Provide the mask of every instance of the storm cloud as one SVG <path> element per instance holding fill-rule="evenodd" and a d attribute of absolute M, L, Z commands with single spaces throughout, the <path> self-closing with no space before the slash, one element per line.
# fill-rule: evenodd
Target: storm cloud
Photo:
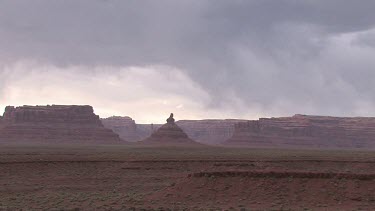
<path fill-rule="evenodd" d="M 0 106 L 11 104 L 40 104 L 47 103 L 92 104 L 101 115 L 106 116 L 112 114 L 129 115 L 144 121 L 157 119 L 160 115 L 176 109 L 182 118 L 256 118 L 262 116 L 282 116 L 297 113 L 348 116 L 358 115 L 375 116 L 375 70 L 375 2 L 370 0 L 357 1 L 289 0 L 235 0 L 231 1 L 217 0 L 158 1 L 82 0 L 57 1 L 53 0 L 0 0 Z"/>

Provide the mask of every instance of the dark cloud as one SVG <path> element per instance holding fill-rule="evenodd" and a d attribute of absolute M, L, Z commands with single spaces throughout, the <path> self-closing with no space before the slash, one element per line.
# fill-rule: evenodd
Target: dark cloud
<path fill-rule="evenodd" d="M 308 0 L 304 1 L 290 0 L 232 0 L 194 0 L 184 1 L 164 0 L 160 1 L 80 0 L 53 1 L 47 0 L 0 0 L 0 59 L 7 62 L 28 59 L 59 66 L 80 65 L 92 66 L 105 65 L 128 66 L 163 65 L 176 67 L 182 70 L 213 97 L 205 107 L 228 109 L 238 100 L 245 104 L 243 108 L 237 110 L 239 114 L 254 107 L 259 107 L 263 113 L 271 115 L 282 115 L 296 113 L 314 113 L 338 115 L 375 114 L 375 110 L 366 110 L 363 105 L 373 105 L 375 101 L 372 87 L 374 74 L 371 68 L 374 64 L 372 57 L 375 53 L 371 31 L 375 26 L 375 1 L 369 0 L 356 1 L 352 0 Z"/>
<path fill-rule="evenodd" d="M 373 26 L 375 15 L 372 11 L 375 7 L 375 2 L 366 0 L 359 3 L 355 1 L 302 1 L 288 0 L 272 1 L 268 0 L 258 1 L 151 1 L 127 1 L 109 0 L 103 1 L 81 0 L 53 1 L 39 0 L 33 1 L 19 0 L 15 1 L 3 0 L 1 4 L 0 23 L 2 42 L 2 54 L 17 58 L 33 56 L 42 59 L 48 59 L 58 63 L 90 63 L 99 62 L 132 64 L 137 63 L 152 63 L 159 62 L 180 63 L 187 60 L 192 60 L 191 56 L 206 58 L 216 61 L 227 57 L 227 46 L 234 42 L 242 44 L 253 44 L 257 42 L 272 42 L 268 44 L 258 44 L 260 48 L 272 49 L 277 45 L 282 43 L 277 39 L 279 27 L 284 27 L 285 23 L 300 25 L 316 25 L 323 32 L 330 33 L 363 30 Z"/>

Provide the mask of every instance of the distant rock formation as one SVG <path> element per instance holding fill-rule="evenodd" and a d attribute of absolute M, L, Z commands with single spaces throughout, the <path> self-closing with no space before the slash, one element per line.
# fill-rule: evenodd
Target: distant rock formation
<path fill-rule="evenodd" d="M 167 118 L 167 123 L 162 126 L 148 138 L 144 140 L 140 142 L 146 144 L 165 145 L 198 145 L 200 144 L 196 142 L 189 138 L 187 134 L 175 123 L 173 116 L 173 114 L 172 113 L 168 119 Z"/>
<path fill-rule="evenodd" d="M 1 121 L 0 132 L 0 143 L 67 143 L 90 144 L 113 144 L 124 143 L 112 130 L 104 128 L 98 116 L 94 114 L 92 106 L 62 105 L 48 105 L 46 106 L 23 106 L 19 107 L 7 106 L 5 110 L 4 115 Z"/>
<path fill-rule="evenodd" d="M 132 118 L 125 116 L 126 117 L 112 116 L 114 117 L 102 118 L 101 120 L 104 126 L 105 127 L 112 130 L 116 133 L 123 139 L 127 141 L 134 142 L 140 141 L 148 137 L 163 125 L 161 124 L 136 124 L 134 120 Z"/>
<path fill-rule="evenodd" d="M 198 142 L 206 144 L 215 145 L 220 144 L 232 137 L 234 130 L 234 124 L 241 122 L 246 122 L 246 120 L 230 119 L 219 120 L 211 119 L 205 120 L 180 120 L 175 123 L 184 130 L 188 135 L 192 139 Z"/>
<path fill-rule="evenodd" d="M 125 139 L 123 140 L 134 142 L 140 140 L 140 138 L 137 133 L 137 126 L 132 118 L 125 116 L 126 117 L 115 116 L 114 116 L 106 118 L 102 118 L 101 121 L 105 127 L 112 130 L 120 136 L 120 138 Z"/>
<path fill-rule="evenodd" d="M 175 123 L 193 140 L 201 143 L 214 145 L 221 144 L 232 136 L 234 131 L 234 125 L 239 122 L 246 122 L 246 120 L 230 119 L 219 120 L 213 119 L 209 119 L 205 120 L 180 120 Z M 161 124 L 136 124 L 134 120 L 129 117 L 111 117 L 102 119 L 101 120 L 105 127 L 111 129 L 116 133 L 120 135 L 120 137 L 128 141 L 139 141 L 144 139 L 148 137 L 163 125 Z M 174 122 L 173 116 L 171 116 L 166 121 Z"/>
<path fill-rule="evenodd" d="M 143 140 L 148 137 L 161 127 L 164 124 L 135 124 L 137 125 L 136 132 L 139 139 L 138 141 Z"/>
<path fill-rule="evenodd" d="M 339 117 L 319 116 L 295 115 L 291 117 L 271 118 L 261 118 L 257 120 L 238 123 L 235 126 L 235 130 L 233 136 L 225 142 L 226 145 L 239 146 L 262 147 L 311 148 L 375 148 L 375 118 L 367 117 Z"/>

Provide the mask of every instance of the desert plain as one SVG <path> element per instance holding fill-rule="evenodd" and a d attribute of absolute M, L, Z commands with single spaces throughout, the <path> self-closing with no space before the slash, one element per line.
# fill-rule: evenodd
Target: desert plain
<path fill-rule="evenodd" d="M 21 144 L 15 145 L 8 144 L 0 146 L 0 210 L 243 210 L 372 210 L 375 206 L 375 151 L 359 150 L 302 150 L 216 147 L 202 146 L 174 146 L 166 147 L 139 146 L 134 144 L 122 145 L 65 145 Z"/>

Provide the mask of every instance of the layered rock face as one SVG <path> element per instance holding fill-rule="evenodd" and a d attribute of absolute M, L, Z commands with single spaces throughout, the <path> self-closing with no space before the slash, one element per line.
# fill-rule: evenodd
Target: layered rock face
<path fill-rule="evenodd" d="M 119 135 L 122 139 L 133 142 L 138 141 L 140 138 L 137 133 L 137 126 L 132 118 L 125 116 L 126 117 L 114 116 L 113 117 L 105 118 L 101 119 L 102 124 L 103 122 L 104 127 L 108 128 L 112 130 Z"/>
<path fill-rule="evenodd" d="M 365 117 L 337 117 L 319 116 L 295 115 L 291 117 L 271 118 L 261 118 L 257 120 L 238 123 L 235 126 L 235 130 L 233 136 L 224 143 L 230 145 L 240 146 L 244 145 L 258 147 L 281 147 L 326 148 L 375 148 L 375 118 Z"/>
<path fill-rule="evenodd" d="M 216 144 L 220 144 L 229 139 L 233 135 L 234 129 L 234 124 L 241 122 L 246 122 L 246 120 L 228 119 L 223 120 L 180 120 L 175 123 L 180 127 L 186 132 L 189 137 L 196 141 L 201 143 L 214 145 Z"/>
<path fill-rule="evenodd" d="M 167 123 L 162 126 L 153 133 L 152 133 L 150 137 L 144 140 L 140 142 L 146 144 L 165 145 L 198 145 L 200 144 L 196 142 L 189 138 L 187 134 L 176 124 L 173 118 L 173 114 L 171 114 L 171 116 L 167 119 Z"/>
<path fill-rule="evenodd" d="M 105 128 L 100 121 L 99 116 L 95 115 L 91 106 L 78 106 L 74 105 L 70 106 L 60 105 L 46 106 L 24 106 L 18 107 L 8 106 L 5 110 L 0 129 L 0 143 L 19 143 L 23 142 L 28 143 L 76 143 L 83 144 L 87 143 L 106 144 L 121 143 L 119 136 L 109 129 Z"/>

